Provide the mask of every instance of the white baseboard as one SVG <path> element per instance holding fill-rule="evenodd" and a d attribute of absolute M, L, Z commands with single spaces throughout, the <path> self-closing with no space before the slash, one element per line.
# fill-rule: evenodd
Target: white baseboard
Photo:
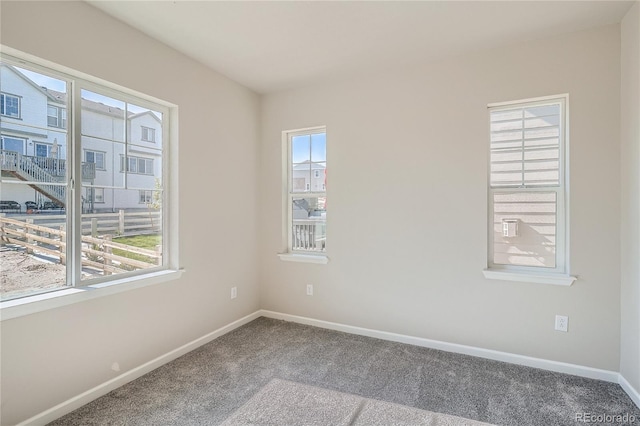
<path fill-rule="evenodd" d="M 640 407 L 640 391 L 636 389 L 620 374 L 619 377 L 619 383 L 622 388 L 629 396 L 639 409 Z"/>
<path fill-rule="evenodd" d="M 312 326 L 391 341 L 468 355 L 515 364 L 595 379 L 619 383 L 619 373 L 617 372 L 538 358 L 463 345 L 381 331 L 342 324 L 270 311 L 262 309 L 261 315 L 270 318 L 284 320 Z"/>
<path fill-rule="evenodd" d="M 244 317 L 192 341 L 114 378 L 55 406 L 28 419 L 20 423 L 18 426 L 35 425 L 43 425 L 61 417 L 127 383 L 132 381 L 157 368 L 215 339 L 261 316 L 260 310 Z"/>

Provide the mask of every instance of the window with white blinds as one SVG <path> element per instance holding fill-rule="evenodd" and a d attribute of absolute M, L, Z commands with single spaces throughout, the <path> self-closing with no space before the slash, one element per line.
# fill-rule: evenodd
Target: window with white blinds
<path fill-rule="evenodd" d="M 565 211 L 566 199 L 566 96 L 529 100 L 489 106 L 490 130 L 489 222 L 489 269 L 566 273 L 567 244 L 566 240 L 567 228 Z"/>

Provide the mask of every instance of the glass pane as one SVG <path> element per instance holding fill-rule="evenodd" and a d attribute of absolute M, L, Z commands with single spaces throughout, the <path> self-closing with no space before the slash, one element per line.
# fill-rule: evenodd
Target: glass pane
<path fill-rule="evenodd" d="M 317 192 L 324 192 L 326 189 L 326 163 L 311 163 L 311 180 L 310 191 Z"/>
<path fill-rule="evenodd" d="M 9 105 L 13 115 L 22 120 L 3 119 L 0 152 L 1 181 L 0 186 L 0 227 L 1 231 L 0 246 L 0 299 L 5 300 L 58 289 L 66 287 L 66 186 L 66 160 L 67 134 L 66 123 L 49 123 L 49 112 L 66 108 L 67 100 L 67 86 L 65 82 L 42 74 L 11 66 L 2 66 L 0 71 L 3 89 L 20 97 L 4 97 L 8 100 L 20 100 Z M 10 136 L 3 133 L 30 134 L 29 139 Z"/>
<path fill-rule="evenodd" d="M 322 162 L 326 161 L 326 133 L 319 134 L 315 134 L 311 135 L 311 161 L 316 162 Z"/>
<path fill-rule="evenodd" d="M 494 264 L 544 267 L 549 268 L 556 268 L 557 201 L 555 192 L 520 192 L 516 193 L 494 193 Z M 517 225 L 516 235 L 510 236 L 505 236 L 505 226 L 515 221 Z"/>
<path fill-rule="evenodd" d="M 162 264 L 162 123 L 162 114 L 129 103 L 90 92 L 83 91 L 83 107 L 82 111 L 83 129 L 82 144 L 86 162 L 95 167 L 95 177 L 83 180 L 82 198 L 82 280 L 88 282 L 94 278 L 155 267 Z"/>
<path fill-rule="evenodd" d="M 291 187 L 293 193 L 303 192 L 307 192 L 311 190 L 311 175 L 310 166 L 307 162 L 307 164 L 293 165 L 292 178 Z"/>
<path fill-rule="evenodd" d="M 303 251 L 324 252 L 326 243 L 326 197 L 311 197 L 307 198 L 293 197 L 291 206 L 292 210 L 292 251 Z"/>
<path fill-rule="evenodd" d="M 292 137 L 291 148 L 292 163 L 294 164 L 308 162 L 310 161 L 310 135 L 303 135 L 301 136 L 296 136 Z"/>

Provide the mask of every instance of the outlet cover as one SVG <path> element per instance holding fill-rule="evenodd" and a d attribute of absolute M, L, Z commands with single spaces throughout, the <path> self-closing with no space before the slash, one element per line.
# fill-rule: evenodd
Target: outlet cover
<path fill-rule="evenodd" d="M 568 316 L 556 315 L 555 320 L 555 330 L 558 331 L 567 332 L 568 330 Z"/>
<path fill-rule="evenodd" d="M 235 299 L 237 296 L 237 287 L 232 287 L 231 290 L 231 299 Z"/>
<path fill-rule="evenodd" d="M 306 294 L 309 296 L 313 296 L 313 286 L 312 284 L 308 284 L 306 287 Z"/>

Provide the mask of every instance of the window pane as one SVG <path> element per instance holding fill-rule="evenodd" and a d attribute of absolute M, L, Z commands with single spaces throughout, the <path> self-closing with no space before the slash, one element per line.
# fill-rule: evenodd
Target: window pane
<path fill-rule="evenodd" d="M 326 161 L 326 133 L 319 134 L 315 134 L 311 135 L 311 161 L 316 162 L 322 162 Z"/>
<path fill-rule="evenodd" d="M 558 186 L 560 182 L 560 104 L 554 104 L 525 107 L 519 106 L 511 109 L 494 111 L 490 112 L 491 122 L 491 187 L 519 186 L 533 187 L 540 186 Z"/>
<path fill-rule="evenodd" d="M 82 145 L 94 151 L 94 160 L 97 170 L 95 179 L 83 182 L 85 192 L 82 205 L 83 261 L 82 280 L 87 281 L 99 277 L 155 267 L 162 264 L 162 256 L 160 252 L 162 231 L 162 200 L 161 191 L 157 197 L 151 195 L 153 191 L 161 189 L 161 173 L 154 174 L 153 165 L 156 157 L 161 165 L 162 145 L 149 148 L 140 145 L 142 122 L 148 127 L 155 126 L 160 133 L 162 125 L 162 115 L 126 102 L 90 92 L 83 91 L 83 132 Z"/>
<path fill-rule="evenodd" d="M 311 160 L 310 155 L 311 155 L 310 148 L 310 135 L 304 135 L 300 136 L 296 136 L 292 137 L 291 146 L 291 156 L 293 164 L 308 162 Z"/>
<path fill-rule="evenodd" d="M 310 164 L 306 163 L 304 164 L 294 165 L 292 173 L 292 193 L 309 191 L 311 186 L 311 176 Z"/>
<path fill-rule="evenodd" d="M 312 163 L 311 166 L 312 169 L 311 174 L 311 181 L 310 190 L 314 192 L 321 192 L 325 191 L 326 177 L 326 163 Z"/>
<path fill-rule="evenodd" d="M 5 135 L 1 137 L 0 165 L 2 172 L 0 187 L 0 224 L 2 244 L 0 248 L 0 297 L 4 300 L 64 288 L 66 284 L 67 243 L 66 222 L 66 157 L 67 135 L 66 129 L 48 127 L 49 105 L 52 96 L 61 107 L 67 103 L 67 88 L 65 82 L 42 74 L 9 66 L 1 67 L 3 88 L 21 97 L 29 106 L 29 110 L 20 121 L 2 120 L 2 131 L 31 134 L 37 131 L 38 136 L 33 136 L 29 140 Z M 20 98 L 16 96 L 3 96 L 6 115 L 19 116 Z M 41 89 L 34 91 L 34 86 Z"/>
<path fill-rule="evenodd" d="M 326 197 L 314 197 L 308 198 L 294 197 L 291 206 L 292 210 L 291 214 L 292 220 L 292 251 L 305 251 L 324 252 L 326 243 Z"/>
<path fill-rule="evenodd" d="M 515 193 L 495 193 L 493 199 L 494 215 L 493 220 L 494 264 L 505 265 L 534 266 L 549 268 L 556 268 L 557 208 L 557 194 L 553 192 L 519 192 Z M 517 221 L 517 236 L 504 237 L 504 221 Z"/>

